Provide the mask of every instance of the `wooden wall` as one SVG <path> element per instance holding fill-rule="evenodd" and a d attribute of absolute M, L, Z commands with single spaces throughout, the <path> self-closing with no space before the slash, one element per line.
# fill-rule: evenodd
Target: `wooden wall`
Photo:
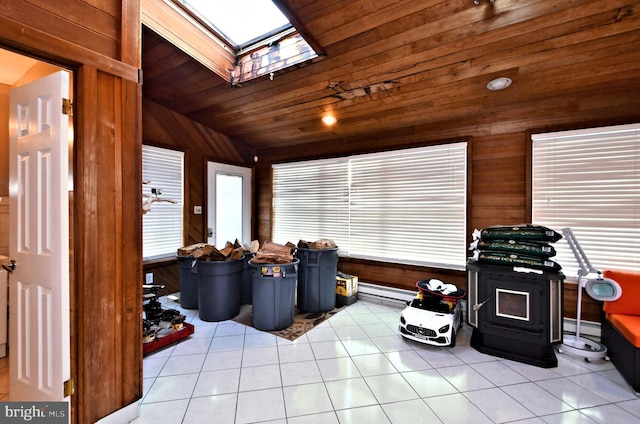
<path fill-rule="evenodd" d="M 71 250 L 73 269 L 71 285 L 71 373 L 75 380 L 75 393 L 71 398 L 71 423 L 92 423 L 113 412 L 138 401 L 142 395 L 141 292 L 141 207 L 140 203 L 141 89 L 138 80 L 140 65 L 140 4 L 138 0 L 69 0 L 61 3 L 44 0 L 0 2 L 0 46 L 72 69 L 75 77 L 74 142 L 73 244 Z"/>
<path fill-rule="evenodd" d="M 249 167 L 253 166 L 254 152 L 217 132 L 201 125 L 149 100 L 144 100 L 142 112 L 143 132 L 143 143 L 185 151 L 185 225 L 186 231 L 184 245 L 206 241 L 206 161 L 213 161 Z M 158 293 L 162 295 L 179 291 L 177 262 L 173 260 L 148 263 L 144 263 L 144 272 L 154 272 L 154 284 L 164 284 L 166 288 Z M 203 206 L 203 214 L 195 215 L 193 211 L 196 205 Z"/>

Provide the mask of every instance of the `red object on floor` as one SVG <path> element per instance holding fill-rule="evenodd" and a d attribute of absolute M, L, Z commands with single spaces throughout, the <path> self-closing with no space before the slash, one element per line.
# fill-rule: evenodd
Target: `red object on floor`
<path fill-rule="evenodd" d="M 170 334 L 147 343 L 143 343 L 143 355 L 145 355 L 183 339 L 194 333 L 195 327 L 191 324 L 185 322 L 183 328 Z"/>

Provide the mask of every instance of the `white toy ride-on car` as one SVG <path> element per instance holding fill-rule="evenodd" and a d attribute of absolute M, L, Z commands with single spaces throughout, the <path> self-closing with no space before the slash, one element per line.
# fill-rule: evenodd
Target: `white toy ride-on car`
<path fill-rule="evenodd" d="M 399 330 L 402 337 L 418 342 L 438 346 L 455 346 L 457 333 L 462 323 L 461 317 L 462 313 L 458 301 L 466 295 L 465 291 L 452 284 L 447 284 L 435 279 L 421 280 L 416 283 L 418 292 L 416 296 L 401 313 L 400 318 Z"/>

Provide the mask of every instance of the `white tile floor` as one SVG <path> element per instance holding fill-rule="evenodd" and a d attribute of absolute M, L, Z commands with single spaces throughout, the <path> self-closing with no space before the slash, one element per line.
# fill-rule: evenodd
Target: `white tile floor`
<path fill-rule="evenodd" d="M 163 299 L 166 307 L 180 309 L 196 327 L 193 336 L 144 358 L 144 395 L 140 405 L 140 416 L 132 423 L 193 424 L 208 423 L 221 424 L 268 423 L 286 424 L 479 423 L 626 423 L 640 423 L 640 400 L 624 381 L 612 364 L 603 360 L 587 363 L 583 359 L 567 355 L 558 355 L 558 367 L 546 369 L 482 354 L 469 346 L 470 327 L 464 324 L 454 348 L 441 348 L 406 341 L 396 332 L 401 305 L 383 304 L 360 300 L 293 342 L 231 321 L 212 323 L 199 320 L 197 311 L 181 310 L 178 303 Z"/>

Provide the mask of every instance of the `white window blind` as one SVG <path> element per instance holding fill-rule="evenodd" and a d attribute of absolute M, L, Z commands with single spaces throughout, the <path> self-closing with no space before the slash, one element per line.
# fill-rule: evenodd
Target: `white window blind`
<path fill-rule="evenodd" d="M 274 239 L 295 242 L 300 239 L 332 238 L 339 247 L 341 255 L 390 262 L 433 266 L 454 269 L 464 269 L 466 258 L 466 143 L 453 143 L 414 149 L 354 156 L 338 161 L 317 161 L 274 166 Z M 281 190 L 286 181 L 286 193 Z"/>
<path fill-rule="evenodd" d="M 611 269 L 636 270 L 640 268 L 640 179 L 640 124 L 533 135 L 532 175 L 532 219 L 534 223 L 550 227 L 559 232 L 566 227 L 572 228 L 574 234 L 592 265 L 598 270 Z M 561 265 L 566 276 L 570 278 L 577 276 L 578 265 L 565 239 L 554 245 L 558 253 L 554 259 Z"/>
<path fill-rule="evenodd" d="M 348 166 L 348 160 L 321 160 L 274 165 L 273 198 L 274 221 L 273 234 L 274 241 L 283 244 L 289 242 L 296 243 L 300 240 L 314 241 L 323 238 L 329 238 L 342 248 L 348 248 L 349 239 Z"/>
<path fill-rule="evenodd" d="M 151 209 L 143 215 L 143 258 L 148 259 L 159 257 L 175 255 L 178 248 L 183 246 L 183 190 L 184 152 L 144 145 L 142 149 L 142 179 L 149 184 L 143 184 L 142 192 L 145 196 L 158 197 L 175 201 L 176 203 L 157 201 L 151 204 Z M 143 195 L 143 203 L 148 199 Z"/>

